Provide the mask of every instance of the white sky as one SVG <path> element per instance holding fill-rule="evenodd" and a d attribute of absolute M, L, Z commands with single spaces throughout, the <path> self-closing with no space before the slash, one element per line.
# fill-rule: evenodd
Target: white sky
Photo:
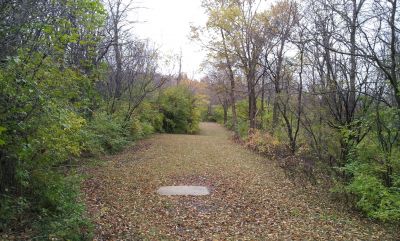
<path fill-rule="evenodd" d="M 198 79 L 203 76 L 200 69 L 200 65 L 203 60 L 205 55 L 199 46 L 195 43 L 190 41 L 188 37 L 190 33 L 190 25 L 205 25 L 207 18 L 201 6 L 201 0 L 144 0 L 138 4 L 142 7 L 132 14 L 136 14 L 136 16 L 128 16 L 132 19 L 136 19 L 141 23 L 136 23 L 134 33 L 141 38 L 148 38 L 160 48 L 162 54 L 173 55 L 171 54 L 179 55 L 181 48 L 183 57 L 182 62 L 182 71 L 187 73 L 189 77 Z"/>

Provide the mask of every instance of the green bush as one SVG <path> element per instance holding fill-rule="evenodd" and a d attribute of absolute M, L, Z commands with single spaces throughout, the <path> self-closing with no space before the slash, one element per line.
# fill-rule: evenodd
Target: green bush
<path fill-rule="evenodd" d="M 130 131 L 131 137 L 134 140 L 138 140 L 143 138 L 155 132 L 155 128 L 152 125 L 152 124 L 146 121 L 142 122 L 138 119 L 137 120 L 136 118 L 131 121 Z"/>
<path fill-rule="evenodd" d="M 160 108 L 160 110 L 164 117 L 163 120 L 163 130 L 169 133 L 189 133 L 191 134 L 197 132 L 199 129 L 199 125 L 201 117 L 198 109 L 196 105 L 196 99 L 194 95 L 184 86 L 178 86 L 169 88 L 163 91 L 160 96 L 158 101 Z"/>
<path fill-rule="evenodd" d="M 146 135 L 151 134 L 155 132 L 163 132 L 163 114 L 159 112 L 158 104 L 153 102 L 148 101 L 144 101 L 139 107 L 136 113 L 140 121 L 144 127 L 145 136 Z"/>
<path fill-rule="evenodd" d="M 382 182 L 378 177 L 371 175 L 366 175 L 360 173 L 354 177 L 352 182 L 347 188 L 348 191 L 354 194 L 358 197 L 357 201 L 356 206 L 366 213 L 371 217 L 379 219 L 383 221 L 400 221 L 400 186 L 394 187 L 389 188 L 384 186 Z"/>
<path fill-rule="evenodd" d="M 33 189 L 37 198 L 35 206 L 37 208 L 36 213 L 36 218 L 32 226 L 37 230 L 40 230 L 41 239 L 48 239 L 55 238 L 69 240 L 87 240 L 91 239 L 92 231 L 93 228 L 89 220 L 84 215 L 85 209 L 83 204 L 78 202 L 79 196 L 80 178 L 76 175 L 69 175 L 66 177 L 59 173 L 50 171 L 46 172 L 37 171 L 33 176 Z"/>
<path fill-rule="evenodd" d="M 218 105 L 213 107 L 213 115 L 209 118 L 215 121 L 220 124 L 224 124 L 224 111 L 222 105 Z M 231 112 L 228 111 L 228 120 L 226 121 L 231 121 Z"/>
<path fill-rule="evenodd" d="M 0 196 L 0 232 L 3 230 L 7 230 L 11 223 L 12 224 L 16 223 L 25 212 L 28 209 L 29 205 L 28 201 L 23 197 L 14 197 L 6 193 Z"/>
<path fill-rule="evenodd" d="M 15 181 L 5 189 L 0 198 L 0 229 L 5 231 L 25 225 L 31 229 L 34 234 L 42 239 L 48 239 L 55 237 L 63 239 L 78 240 L 90 236 L 91 231 L 89 222 L 83 215 L 84 207 L 78 200 L 79 180 L 65 174 L 64 167 L 70 160 L 79 156 L 84 145 L 85 138 L 83 134 L 86 121 L 70 108 L 66 107 L 50 98 L 46 99 L 37 92 L 33 92 L 25 89 L 31 87 L 26 83 L 16 83 L 7 78 L 0 81 L 7 88 L 17 88 L 22 89 L 14 100 L 16 102 L 9 102 L 10 115 L 2 117 L 2 122 L 5 126 L 2 152 L 7 154 L 9 159 L 1 161 L 2 179 L 8 174 L 10 179 Z M 40 108 L 33 109 L 29 102 L 25 103 L 26 99 L 35 98 L 35 94 L 47 101 L 40 102 Z M 27 110 L 31 110 L 29 118 L 13 114 L 21 111 L 27 113 Z M 10 173 L 3 172 L 7 166 L 12 168 Z M 11 90 L 3 98 L 13 95 Z M 19 118 L 23 119 L 18 124 L 14 124 Z M 32 216 L 36 218 L 27 222 Z"/>
<path fill-rule="evenodd" d="M 148 101 L 144 101 L 133 114 L 131 119 L 127 121 L 125 118 L 126 114 L 123 108 L 118 112 L 112 115 L 102 111 L 92 114 L 92 119 L 85 127 L 82 134 L 83 135 L 84 151 L 87 154 L 96 155 L 108 153 L 113 154 L 123 149 L 129 142 L 141 139 L 156 132 L 163 132 L 163 115 L 158 109 L 158 104 Z"/>
<path fill-rule="evenodd" d="M 246 100 L 241 100 L 236 103 L 237 118 L 237 124 L 238 132 L 239 136 L 243 138 L 247 137 L 249 128 L 248 125 L 249 125 L 248 118 L 248 101 Z M 217 123 L 222 124 L 223 124 L 224 120 L 224 116 L 223 107 L 220 105 L 214 107 L 213 114 L 213 118 L 215 119 Z M 232 130 L 233 126 L 232 125 L 232 112 L 230 107 L 228 110 L 226 127 L 231 130 Z"/>
<path fill-rule="evenodd" d="M 372 131 L 357 145 L 347 142 L 352 144 L 345 166 L 342 170 L 347 174 L 349 180 L 345 185 L 345 191 L 349 194 L 355 196 L 355 206 L 369 216 L 383 221 L 394 222 L 400 222 L 400 154 L 399 141 L 397 138 L 399 131 L 398 127 L 399 115 L 397 108 L 384 107 L 380 109 L 379 119 L 374 112 L 367 116 L 364 123 L 369 122 L 378 121 L 376 129 Z M 341 131 L 346 142 L 354 135 L 354 131 L 346 130 Z"/>
<path fill-rule="evenodd" d="M 249 121 L 241 119 L 238 119 L 237 127 L 239 136 L 243 139 L 247 138 L 249 130 Z"/>
<path fill-rule="evenodd" d="M 356 197 L 356 207 L 371 217 L 384 221 L 392 221 L 396 222 L 400 221 L 400 152 L 397 148 L 391 152 L 389 156 L 383 151 L 378 143 L 372 134 L 362 142 L 359 146 L 355 147 L 349 156 L 348 164 L 343 169 L 351 178 L 344 191 Z M 386 182 L 389 178 L 390 183 Z"/>
<path fill-rule="evenodd" d="M 85 129 L 85 151 L 89 152 L 93 154 L 108 153 L 115 153 L 121 150 L 128 143 L 129 143 L 127 131 L 124 130 L 122 120 L 119 118 L 108 114 L 104 112 L 100 112 L 95 114 L 93 120 L 89 123 Z"/>
<path fill-rule="evenodd" d="M 54 1 L 45 3 L 50 7 L 60 11 L 43 12 L 43 1 L 34 1 L 28 6 L 32 7 L 21 16 L 24 20 L 12 24 L 1 22 L 0 27 L 2 34 L 4 29 L 12 36 L 25 41 L 15 41 L 4 47 L 0 62 L 0 223 L 0 231 L 16 233 L 26 231 L 38 240 L 75 240 L 90 239 L 91 232 L 89 222 L 84 216 L 84 209 L 79 199 L 79 178 L 70 174 L 70 164 L 73 159 L 77 159 L 85 147 L 87 119 L 96 105 L 97 92 L 94 83 L 99 77 L 97 73 L 98 67 L 92 64 L 97 52 L 96 47 L 102 39 L 95 32 L 104 26 L 106 16 L 102 5 L 98 0 L 79 1 Z M 15 8 L 24 9 L 17 4 L 9 2 L 1 13 L 1 19 L 7 19 L 15 15 Z M 83 51 L 84 55 L 78 57 L 72 49 Z M 82 59 L 71 61 L 77 57 Z"/>

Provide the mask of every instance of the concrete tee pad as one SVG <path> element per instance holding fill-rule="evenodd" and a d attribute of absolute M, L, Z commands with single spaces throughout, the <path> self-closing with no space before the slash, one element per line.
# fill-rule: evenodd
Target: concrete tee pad
<path fill-rule="evenodd" d="M 164 187 L 160 187 L 157 191 L 158 194 L 163 195 L 171 196 L 174 195 L 193 196 L 200 196 L 209 195 L 210 193 L 207 187 L 203 186 L 162 186 Z"/>

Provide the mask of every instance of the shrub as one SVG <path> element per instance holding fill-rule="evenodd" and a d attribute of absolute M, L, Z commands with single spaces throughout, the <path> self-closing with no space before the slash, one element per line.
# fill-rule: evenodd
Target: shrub
<path fill-rule="evenodd" d="M 0 233 L 2 230 L 6 230 L 9 225 L 18 222 L 18 221 L 28 207 L 29 203 L 27 201 L 24 197 L 19 197 L 17 198 L 10 195 L 9 196 L 7 193 L 0 196 Z"/>
<path fill-rule="evenodd" d="M 154 101 L 144 101 L 139 107 L 136 113 L 137 118 L 139 119 L 143 126 L 143 130 L 145 135 L 151 134 L 155 132 L 163 132 L 163 121 L 164 117 L 162 113 L 161 114 L 158 105 L 159 104 Z"/>
<path fill-rule="evenodd" d="M 163 115 L 163 130 L 169 133 L 189 133 L 191 134 L 197 132 L 199 129 L 200 117 L 201 119 L 200 113 L 196 105 L 196 99 L 194 95 L 184 86 L 180 86 L 176 87 L 172 87 L 165 90 L 163 92 L 160 96 L 158 101 L 160 108 L 160 110 Z"/>
<path fill-rule="evenodd" d="M 155 129 L 152 124 L 146 121 L 141 122 L 139 119 L 134 118 L 131 122 L 130 130 L 131 138 L 134 140 L 138 140 L 143 138 L 155 132 Z"/>
<path fill-rule="evenodd" d="M 224 111 L 222 105 L 213 106 L 213 108 L 212 115 L 208 117 L 210 121 L 214 121 L 220 124 L 224 124 Z M 229 112 L 228 111 L 228 116 L 229 116 Z M 229 120 L 229 118 L 228 117 L 228 122 Z"/>
<path fill-rule="evenodd" d="M 238 133 L 241 138 L 245 138 L 248 134 L 249 127 L 248 116 L 248 101 L 246 100 L 241 100 L 236 103 L 237 117 L 237 121 Z M 223 124 L 224 122 L 224 116 L 223 107 L 220 105 L 214 107 L 213 116 L 212 118 L 216 120 L 218 124 Z M 228 109 L 227 118 L 227 122 L 225 126 L 229 129 L 232 130 L 233 126 L 232 125 L 232 113 L 231 108 Z"/>
<path fill-rule="evenodd" d="M 33 1 L 23 19 L 31 19 L 8 26 L 6 22 L 1 22 L 1 28 L 11 29 L 10 35 L 23 40 L 8 44 L 0 62 L 0 185 L 0 228 L 6 232 L 10 230 L 14 233 L 28 231 L 33 237 L 16 237 L 15 239 L 57 240 L 75 240 L 90 239 L 90 230 L 87 219 L 83 217 L 83 208 L 78 197 L 79 179 L 68 175 L 69 161 L 79 156 L 86 143 L 85 127 L 87 123 L 83 116 L 88 117 L 96 105 L 95 100 L 98 95 L 94 83 L 99 77 L 96 72 L 97 66 L 90 64 L 97 51 L 94 47 L 102 41 L 95 33 L 96 29 L 102 28 L 106 15 L 100 1 L 88 1 L 48 2 L 49 6 L 60 11 L 45 13 L 40 1 Z M 10 3 L 2 13 L 2 19 L 12 17 L 18 4 Z M 71 48 L 84 50 L 84 57 L 72 53 Z M 41 16 L 53 20 L 51 24 L 45 24 Z M 90 31 L 80 31 L 75 25 Z M 30 33 L 41 33 L 34 36 Z M 22 31 L 15 32 L 14 28 Z M 78 60 L 73 62 L 71 57 Z"/>
<path fill-rule="evenodd" d="M 254 130 L 245 140 L 245 146 L 249 148 L 262 154 L 273 156 L 277 155 L 278 156 L 284 156 L 286 152 L 287 154 L 288 152 L 288 148 L 277 139 L 268 133 L 267 132 L 263 132 L 259 130 Z"/>
<path fill-rule="evenodd" d="M 37 202 L 36 207 L 37 217 L 33 225 L 36 230 L 40 230 L 41 239 L 50 239 L 55 238 L 67 240 L 88 240 L 91 238 L 92 226 L 89 220 L 84 215 L 84 204 L 77 202 L 79 196 L 80 178 L 76 175 L 65 176 L 56 172 L 44 172 L 38 171 L 34 174 L 33 181 L 33 189 L 38 200 L 31 200 Z"/>
<path fill-rule="evenodd" d="M 0 209 L 1 217 L 0 229 L 5 230 L 16 228 L 21 228 L 20 225 L 27 225 L 35 235 L 43 239 L 59 238 L 73 240 L 83 239 L 90 236 L 91 231 L 89 221 L 83 216 L 84 208 L 78 200 L 79 180 L 76 175 L 70 176 L 64 172 L 64 168 L 69 160 L 80 155 L 85 142 L 84 129 L 86 121 L 74 112 L 50 101 L 43 106 L 41 113 L 36 115 L 28 122 L 24 123 L 25 130 L 30 130 L 30 135 L 26 137 L 20 142 L 12 146 L 7 143 L 7 151 L 13 151 L 16 158 L 14 178 L 16 182 L 13 189 L 5 189 L 5 193 L 0 198 L 1 205 Z M 35 217 L 34 221 L 27 222 L 31 216 Z M 29 129 L 33 126 L 37 128 Z M 7 138 L 7 142 L 11 140 Z"/>
<path fill-rule="evenodd" d="M 353 148 L 349 156 L 348 163 L 342 170 L 346 173 L 351 176 L 350 180 L 342 191 L 355 196 L 355 206 L 364 212 L 369 216 L 384 221 L 400 222 L 400 153 L 398 149 L 395 149 L 389 154 L 383 151 L 377 141 L 371 136 L 367 138 L 358 146 Z"/>
<path fill-rule="evenodd" d="M 119 118 L 108 114 L 104 112 L 100 112 L 95 114 L 93 120 L 89 123 L 85 129 L 85 151 L 93 154 L 108 153 L 115 153 L 121 150 L 129 141 L 127 136 L 127 132 L 123 129 L 122 120 Z"/>
<path fill-rule="evenodd" d="M 248 136 L 249 132 L 249 122 L 242 119 L 238 119 L 237 127 L 238 129 L 238 133 L 240 137 L 244 139 Z"/>
<path fill-rule="evenodd" d="M 209 119 L 214 121 L 222 125 L 224 124 L 224 110 L 222 106 L 223 105 L 216 105 L 212 107 L 212 116 L 209 117 Z M 232 115 L 231 108 L 228 108 L 227 115 L 227 121 L 225 125 L 228 129 L 232 129 Z"/>

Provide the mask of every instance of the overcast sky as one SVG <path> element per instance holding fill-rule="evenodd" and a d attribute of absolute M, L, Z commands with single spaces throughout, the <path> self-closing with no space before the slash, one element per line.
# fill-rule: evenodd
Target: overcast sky
<path fill-rule="evenodd" d="M 179 55 L 181 48 L 183 53 L 182 71 L 187 73 L 189 77 L 199 78 L 203 75 L 200 72 L 200 65 L 205 55 L 198 45 L 190 41 L 188 37 L 190 33 L 190 25 L 204 25 L 207 19 L 201 6 L 201 0 L 143 0 L 139 5 L 144 7 L 132 13 L 132 19 L 137 19 L 140 21 L 135 26 L 135 34 L 142 38 L 148 38 L 157 45 L 164 54 L 174 54 Z"/>

